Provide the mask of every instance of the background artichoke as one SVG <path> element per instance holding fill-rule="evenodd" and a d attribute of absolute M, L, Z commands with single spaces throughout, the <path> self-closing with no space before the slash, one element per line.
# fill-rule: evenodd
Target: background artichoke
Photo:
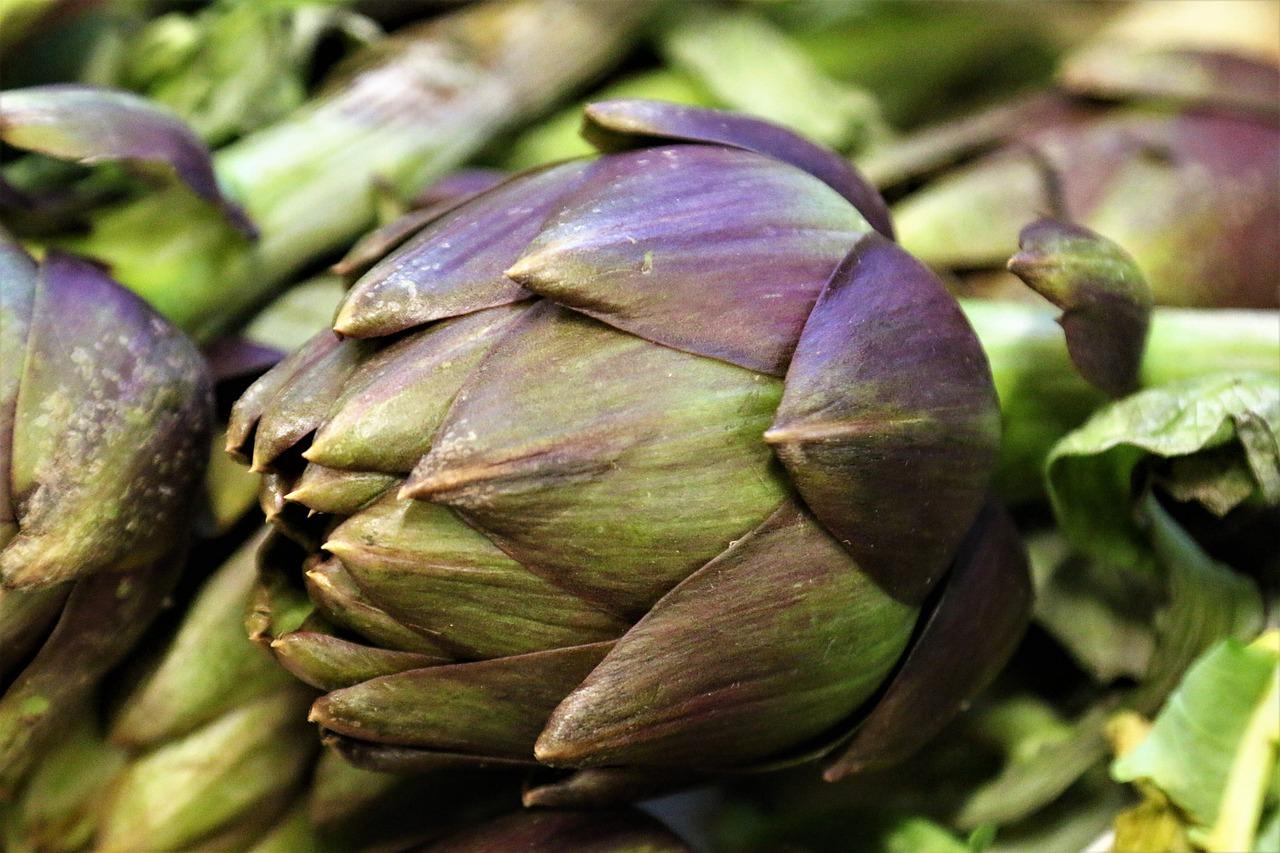
<path fill-rule="evenodd" d="M 829 753 L 858 728 L 830 775 L 908 754 L 993 675 L 1020 635 L 1029 607 L 1028 581 L 1015 533 L 996 507 L 983 508 L 998 443 L 998 413 L 987 362 L 961 311 L 936 278 L 884 235 L 891 231 L 881 200 L 841 159 L 775 126 L 726 113 L 646 102 L 609 102 L 589 108 L 587 133 L 608 155 L 530 171 L 443 212 L 356 282 L 338 311 L 334 332 L 323 332 L 251 387 L 233 411 L 228 448 L 265 473 L 263 499 L 270 521 L 298 544 L 268 543 L 253 626 L 294 674 L 326 692 L 310 713 L 345 755 L 366 766 L 407 769 L 455 763 L 613 767 L 665 774 L 755 768 Z"/>
<path fill-rule="evenodd" d="M 1177 306 L 1274 308 L 1279 304 L 1275 282 L 1280 279 L 1280 196 L 1274 180 L 1280 168 L 1280 57 L 1265 35 L 1276 26 L 1274 9 L 1225 4 L 1221 16 L 1255 23 L 1250 41 L 1216 39 L 1204 21 L 1217 15 L 1209 8 L 1168 23 L 1166 4 L 1136 5 L 1126 19 L 1062 62 L 1056 87 L 887 145 L 863 161 L 869 175 L 892 198 L 903 245 L 933 267 L 967 273 L 1002 269 L 1023 226 L 1050 211 L 1102 232 L 1132 254 L 1150 284 L 1157 303 Z M 992 277 L 973 276 L 977 286 L 991 287 Z"/>
<path fill-rule="evenodd" d="M 145 630 L 175 580 L 175 552 L 181 552 L 207 454 L 212 406 L 210 384 L 204 361 L 191 342 L 91 263 L 54 252 L 38 263 L 0 233 L 0 582 L 0 797 L 7 796 L 100 680 Z"/>

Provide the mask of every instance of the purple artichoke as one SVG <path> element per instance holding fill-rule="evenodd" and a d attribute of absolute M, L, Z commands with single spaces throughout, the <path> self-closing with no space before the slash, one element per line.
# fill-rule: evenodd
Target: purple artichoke
<path fill-rule="evenodd" d="M 0 797 L 6 796 L 108 670 L 121 658 L 157 612 L 173 580 L 207 455 L 212 403 L 206 365 L 195 347 L 136 297 L 86 261 L 52 251 L 38 264 L 0 233 Z"/>
<path fill-rule="evenodd" d="M 282 537 L 264 547 L 262 585 L 251 625 L 296 676 L 325 692 L 310 712 L 336 748 L 364 766 L 410 770 L 451 762 L 586 768 L 576 790 L 608 790 L 610 773 L 635 779 L 759 768 L 833 754 L 830 777 L 909 755 L 997 671 L 1026 623 L 1030 592 L 1017 534 L 986 496 L 999 441 L 999 415 L 988 364 L 963 314 L 935 276 L 895 244 L 880 197 L 839 158 L 773 125 L 716 111 L 630 100 L 588 107 L 586 135 L 608 154 L 525 172 L 442 213 L 358 279 L 326 330 L 251 387 L 233 411 L 228 449 L 264 473 L 263 506 Z"/>
<path fill-rule="evenodd" d="M 1280 280 L 1280 128 L 1280 67 L 1266 61 L 1227 54 L 1169 49 L 1144 52 L 1128 47 L 1104 45 L 1086 50 L 1063 66 L 1058 90 L 923 133 L 889 148 L 865 164 L 880 186 L 897 199 L 894 209 L 903 244 L 931 266 L 965 272 L 999 269 L 1016 249 L 1019 230 L 1049 211 L 1106 235 L 1134 257 L 1158 304 L 1195 307 L 1273 308 L 1280 305 L 1276 282 Z"/>

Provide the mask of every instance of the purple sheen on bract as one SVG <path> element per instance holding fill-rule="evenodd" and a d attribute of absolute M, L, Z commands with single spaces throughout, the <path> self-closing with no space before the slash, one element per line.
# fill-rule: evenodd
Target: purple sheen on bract
<path fill-rule="evenodd" d="M 508 180 L 512 175 L 503 169 L 474 167 L 456 170 L 434 181 L 415 195 L 410 206 L 416 208 L 425 208 L 448 203 L 455 206 L 475 196 L 487 191 Z"/>
<path fill-rule="evenodd" d="M 479 662 L 451 664 L 380 677 L 324 695 L 313 704 L 309 719 L 336 733 L 367 741 L 519 760 L 527 759 L 547 717 L 558 702 L 586 676 L 613 644 L 598 643 Z"/>
<path fill-rule="evenodd" d="M 250 238 L 257 237 L 256 228 L 243 209 L 228 199 L 219 188 L 208 149 L 190 127 L 166 107 L 130 92 L 75 84 L 54 84 L 0 92 L 0 138 L 15 147 L 89 165 L 107 160 L 168 168 L 197 195 L 219 208 L 233 226 Z"/>
<path fill-rule="evenodd" d="M 209 367 L 214 384 L 238 380 L 245 380 L 259 376 L 281 361 L 285 354 L 276 348 L 258 343 L 243 337 L 234 336 L 221 339 L 205 347 L 203 352 Z"/>
<path fill-rule="evenodd" d="M 1029 622 L 1033 594 L 1025 549 L 1008 513 L 992 500 L 977 518 L 943 583 L 941 592 L 916 639 L 882 696 L 825 772 L 827 781 L 836 781 L 852 773 L 894 764 L 912 756 L 995 678 L 1013 652 Z"/>
<path fill-rule="evenodd" d="M 592 169 L 591 161 L 573 161 L 530 172 L 475 197 L 426 225 L 418 234 L 372 268 L 354 284 L 337 311 L 333 328 L 343 335 L 361 338 L 393 334 L 425 323 L 530 298 L 530 293 L 503 274 L 566 194 L 573 190 Z"/>
<path fill-rule="evenodd" d="M 1079 51 L 1065 60 L 1057 76 L 1061 85 L 1072 92 L 1089 97 L 1119 100 L 1146 98 L 1192 106 L 1237 109 L 1273 116 L 1280 114 L 1280 67 L 1275 62 L 1222 51 L 1171 48 L 1140 48 L 1124 43 L 1104 43 Z"/>
<path fill-rule="evenodd" d="M 692 849 L 656 819 L 639 810 L 573 812 L 561 811 L 521 811 L 460 831 L 424 848 L 424 853 L 557 853 L 572 851 L 579 853 L 691 853 Z"/>
<path fill-rule="evenodd" d="M 777 380 L 721 362 L 657 345 L 544 301 L 534 308 L 495 345 L 458 394 L 432 448 L 406 482 L 401 496 L 447 504 L 525 567 L 606 611 L 634 620 L 674 585 L 765 519 L 789 492 L 768 447 L 759 439 L 773 417 L 781 389 Z"/>
<path fill-rule="evenodd" d="M 17 514 L 11 498 L 11 473 L 14 421 L 21 381 L 26 362 L 30 327 L 38 277 L 38 268 L 34 260 L 15 242 L 10 241 L 4 231 L 0 229 L 0 549 L 16 531 Z"/>
<path fill-rule="evenodd" d="M 769 122 L 726 111 L 653 100 L 614 100 L 588 104 L 584 110 L 583 136 L 603 153 L 669 142 L 690 142 L 729 146 L 751 151 L 788 163 L 813 175 L 835 190 L 857 209 L 872 227 L 891 240 L 894 236 L 892 221 L 887 204 L 877 190 L 843 157 L 789 130 Z"/>
<path fill-rule="evenodd" d="M 761 155 L 733 148 L 677 144 L 617 154 L 601 159 L 589 178 L 549 220 L 506 274 L 537 294 L 651 341 L 781 377 L 812 305 L 832 270 L 869 226 L 837 193 L 804 171 Z"/>
<path fill-rule="evenodd" d="M 325 550 L 337 556 L 367 601 L 418 633 L 431 637 L 458 659 L 493 658 L 614 639 L 624 632 L 628 624 L 532 573 L 462 521 L 447 507 L 389 496 L 337 526 L 324 544 Z"/>
<path fill-rule="evenodd" d="M 808 507 L 886 592 L 917 605 L 943 575 L 954 551 L 983 503 L 1000 442 L 999 409 L 986 356 L 960 308 L 934 274 L 897 245 L 874 233 L 864 238 L 836 270 L 810 316 L 788 372 L 776 420 L 765 436 L 785 466 Z"/>
<path fill-rule="evenodd" d="M 436 432 L 458 390 L 480 360 L 528 308 L 528 302 L 495 307 L 432 324 L 385 347 L 362 363 L 349 377 L 304 454 L 305 459 L 336 468 L 407 475 L 430 448 Z"/>
<path fill-rule="evenodd" d="M 856 566 L 849 553 L 796 504 L 789 501 L 766 521 L 669 593 L 623 636 L 596 669 L 559 704 L 534 748 L 538 760 L 549 765 L 582 767 L 609 765 L 744 768 L 777 758 L 846 721 L 887 676 L 910 638 L 918 608 L 894 600 Z"/>
<path fill-rule="evenodd" d="M 172 549 L 185 533 L 191 504 L 207 458 L 212 411 L 212 389 L 206 366 L 194 344 L 96 266 L 60 252 L 50 252 L 40 265 L 24 365 L 12 421 L 10 488 L 19 531 L 0 551 L 0 576 L 5 586 L 28 587 L 62 582 L 109 568 L 118 572 L 151 562 Z"/>
<path fill-rule="evenodd" d="M 330 266 L 330 272 L 350 281 L 361 276 L 392 251 L 399 247 L 425 226 L 456 207 L 458 203 L 446 202 L 426 208 L 410 210 L 392 221 L 380 226 L 360 237 L 339 261 Z"/>
<path fill-rule="evenodd" d="M 262 411 L 258 419 L 254 439 L 251 470 L 263 472 L 269 471 L 277 458 L 312 434 L 322 422 L 343 389 L 345 381 L 374 350 L 372 343 L 355 339 L 345 339 L 330 347 L 320 346 L 322 354 L 305 362 L 284 382 Z"/>
<path fill-rule="evenodd" d="M 252 457 L 252 448 L 258 425 L 263 413 L 282 389 L 286 387 L 295 376 L 305 373 L 308 369 L 339 346 L 341 339 L 329 330 L 322 330 L 293 352 L 280 361 L 252 384 L 233 405 L 228 422 L 226 452 L 244 464 L 249 464 Z"/>
<path fill-rule="evenodd" d="M 1152 296 L 1134 259 L 1115 243 L 1084 227 L 1053 219 L 1043 219 L 1024 227 L 1019 238 L 1019 252 L 1008 261 L 1008 269 L 1064 312 L 1059 321 L 1065 332 L 1068 350 L 1076 367 L 1087 380 L 1115 398 L 1135 391 L 1152 309 Z"/>
<path fill-rule="evenodd" d="M 416 669 L 450 663 L 452 658 L 427 653 L 400 651 L 362 644 L 321 632 L 300 630 L 288 633 L 271 642 L 271 650 L 281 665 L 300 680 L 321 691 L 330 691 L 348 687 L 370 679 Z"/>

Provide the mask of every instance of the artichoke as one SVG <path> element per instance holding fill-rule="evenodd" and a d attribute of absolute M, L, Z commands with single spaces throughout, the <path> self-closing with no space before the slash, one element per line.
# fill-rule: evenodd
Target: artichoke
<path fill-rule="evenodd" d="M 159 609 L 171 585 L 207 456 L 212 404 L 207 366 L 194 346 L 134 296 L 88 262 L 55 251 L 38 263 L 0 233 L 0 646 L 0 798 L 6 797 L 108 670 L 120 660 Z"/>
<path fill-rule="evenodd" d="M 1191 50 L 1177 44 L 1140 46 L 1109 39 L 1085 48 L 1062 64 L 1058 88 L 907 138 L 863 162 L 876 183 L 897 200 L 893 208 L 904 246 L 934 267 L 966 272 L 999 270 L 1016 248 L 1018 231 L 1048 210 L 1109 236 L 1135 258 L 1158 304 L 1193 307 L 1275 308 L 1279 305 L 1275 283 L 1280 277 L 1280 192 L 1274 178 L 1280 170 L 1280 126 L 1276 122 L 1280 75 L 1276 60 L 1222 50 Z"/>
<path fill-rule="evenodd" d="M 535 169 L 452 206 L 369 270 L 349 290 L 334 323 L 250 387 L 232 412 L 227 448 L 265 475 L 261 499 L 271 523 L 303 549 L 268 548 L 251 628 L 300 679 L 326 692 L 310 709 L 332 746 L 365 767 L 407 769 L 453 763 L 586 769 L 577 789 L 596 797 L 646 778 L 754 769 L 834 754 L 829 777 L 908 755 L 993 676 L 1022 632 L 1031 597 L 1017 533 L 986 496 L 999 443 L 999 414 L 987 361 L 961 310 L 934 275 L 895 244 L 882 200 L 842 159 L 778 127 L 728 113 L 641 100 L 591 105 L 585 131 L 605 155 Z"/>

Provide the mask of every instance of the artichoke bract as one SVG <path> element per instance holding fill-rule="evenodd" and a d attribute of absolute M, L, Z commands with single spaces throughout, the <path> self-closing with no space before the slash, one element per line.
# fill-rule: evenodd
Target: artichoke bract
<path fill-rule="evenodd" d="M 461 761 L 663 774 L 746 770 L 836 753 L 830 776 L 909 754 L 996 672 L 1025 626 L 1030 593 L 1017 534 L 986 496 L 999 440 L 999 412 L 985 355 L 957 304 L 933 274 L 895 245 L 880 197 L 838 157 L 776 126 L 722 112 L 640 100 L 591 105 L 584 133 L 607 154 L 529 171 L 452 207 L 371 268 L 349 290 L 333 325 L 260 379 L 235 405 L 228 449 L 265 474 L 262 502 L 277 531 L 303 544 L 306 556 L 287 560 L 267 551 L 251 628 L 299 678 L 326 692 L 310 711 L 339 752 L 368 767 L 405 769 Z"/>
<path fill-rule="evenodd" d="M 0 691 L 0 796 L 8 793 L 108 669 L 118 662 L 159 609 L 175 573 L 207 455 L 212 408 L 211 387 L 204 361 L 192 343 L 96 266 L 72 256 L 51 252 L 39 264 L 0 232 Z"/>

